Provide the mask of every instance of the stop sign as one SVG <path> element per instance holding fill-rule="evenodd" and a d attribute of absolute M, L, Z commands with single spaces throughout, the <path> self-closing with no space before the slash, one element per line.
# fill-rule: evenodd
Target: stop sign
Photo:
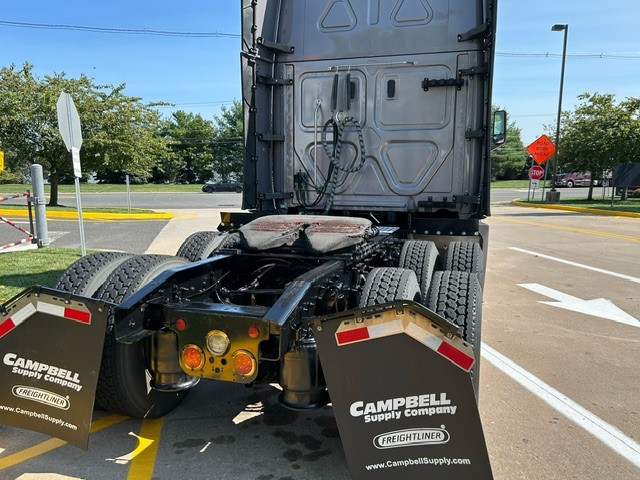
<path fill-rule="evenodd" d="M 544 175 L 544 168 L 538 165 L 533 165 L 529 170 L 529 178 L 532 180 L 541 180 Z"/>

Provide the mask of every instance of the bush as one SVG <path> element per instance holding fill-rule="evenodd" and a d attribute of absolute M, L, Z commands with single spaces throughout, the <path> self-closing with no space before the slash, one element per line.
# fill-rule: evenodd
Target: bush
<path fill-rule="evenodd" d="M 9 171 L 7 170 L 3 170 L 5 171 L 0 171 L 0 184 L 12 184 L 21 183 L 20 178 L 20 176 Z"/>
<path fill-rule="evenodd" d="M 630 197 L 635 198 L 640 198 L 640 188 L 639 188 L 629 194 Z"/>

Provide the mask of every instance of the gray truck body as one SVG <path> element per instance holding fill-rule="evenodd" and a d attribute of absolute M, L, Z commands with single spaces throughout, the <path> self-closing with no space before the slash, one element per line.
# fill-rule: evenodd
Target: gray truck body
<path fill-rule="evenodd" d="M 312 204 L 322 186 L 331 180 L 328 176 L 330 161 L 325 146 L 322 137 L 323 126 L 339 113 L 354 120 L 345 127 L 339 161 L 345 168 L 355 163 L 356 172 L 339 172 L 332 203 L 327 209 L 328 196 L 308 209 L 341 211 L 430 212 L 443 209 L 459 218 L 480 218 L 489 212 L 488 166 L 491 103 L 490 90 L 493 55 L 491 38 L 495 21 L 495 2 L 472 0 L 460 3 L 447 0 L 364 1 L 260 2 L 243 1 L 243 43 L 242 68 L 246 150 L 244 178 L 245 184 L 244 207 L 262 211 L 304 209 L 303 193 Z M 360 165 L 361 146 L 357 131 L 362 133 L 365 161 Z M 304 176 L 309 184 L 301 185 L 295 176 Z"/>

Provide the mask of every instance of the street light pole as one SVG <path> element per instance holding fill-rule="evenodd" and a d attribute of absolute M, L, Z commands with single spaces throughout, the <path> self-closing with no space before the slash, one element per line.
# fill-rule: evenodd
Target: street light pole
<path fill-rule="evenodd" d="M 559 96 L 555 142 L 556 151 L 553 158 L 551 177 L 552 185 L 551 192 L 555 192 L 549 196 L 552 197 L 554 202 L 559 201 L 559 192 L 556 192 L 555 180 L 558 167 L 559 134 L 561 117 L 562 103 L 566 56 L 567 42 L 569 24 L 553 24 L 551 31 L 564 31 L 564 35 L 562 59 Z"/>

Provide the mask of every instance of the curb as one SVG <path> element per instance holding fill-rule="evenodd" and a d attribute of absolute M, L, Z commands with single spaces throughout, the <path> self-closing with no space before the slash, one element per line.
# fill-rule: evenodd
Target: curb
<path fill-rule="evenodd" d="M 569 211 L 597 215 L 620 217 L 640 218 L 640 213 L 620 211 L 615 211 L 596 209 L 581 207 L 559 205 L 557 204 L 530 204 L 530 203 L 512 199 L 511 204 L 517 206 L 533 208 L 538 208 Z"/>
<path fill-rule="evenodd" d="M 169 220 L 173 218 L 173 214 L 164 212 L 148 213 L 109 213 L 87 212 L 83 211 L 83 219 L 111 221 L 116 220 Z M 56 218 L 63 219 L 76 219 L 78 215 L 77 211 L 62 212 L 56 211 L 47 211 L 46 214 L 47 219 L 52 219 Z M 0 215 L 7 216 L 28 217 L 28 211 L 21 209 L 0 209 Z"/>

